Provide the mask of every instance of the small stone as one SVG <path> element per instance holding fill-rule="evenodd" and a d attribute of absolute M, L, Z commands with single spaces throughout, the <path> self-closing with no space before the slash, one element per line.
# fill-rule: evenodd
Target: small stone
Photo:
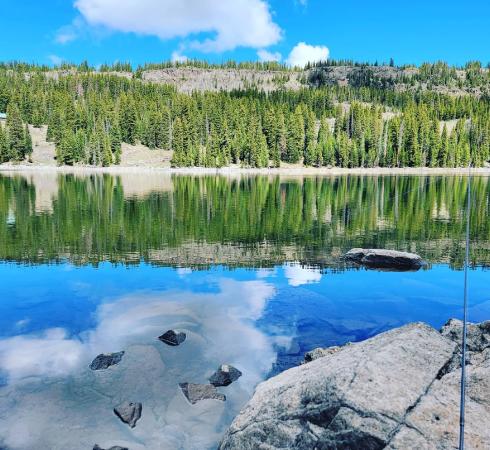
<path fill-rule="evenodd" d="M 180 388 L 187 399 L 191 404 L 194 404 L 201 400 L 210 399 L 225 401 L 227 397 L 223 394 L 218 392 L 215 386 L 208 384 L 179 383 Z"/>
<path fill-rule="evenodd" d="M 177 346 L 184 342 L 186 338 L 186 334 L 183 332 L 177 332 L 173 330 L 169 330 L 157 338 L 159 339 L 159 340 L 171 346 Z"/>
<path fill-rule="evenodd" d="M 337 352 L 343 348 L 339 346 L 331 346 L 333 347 L 323 348 L 316 348 L 310 351 L 305 353 L 304 357 L 304 361 L 301 363 L 304 364 L 313 361 L 319 358 L 333 354 Z"/>
<path fill-rule="evenodd" d="M 99 445 L 95 444 L 93 448 L 93 450 L 130 450 L 126 447 L 116 446 L 109 447 L 111 448 L 105 449 L 101 448 Z"/>
<path fill-rule="evenodd" d="M 237 369 L 233 366 L 224 364 L 220 366 L 216 372 L 209 378 L 210 383 L 214 386 L 218 387 L 219 386 L 227 386 L 242 376 L 242 372 Z"/>
<path fill-rule="evenodd" d="M 90 365 L 90 370 L 99 370 L 106 369 L 111 366 L 118 364 L 121 360 L 125 352 L 121 350 L 121 352 L 114 353 L 100 354 L 94 359 Z"/>
<path fill-rule="evenodd" d="M 136 427 L 136 422 L 140 419 L 142 411 L 142 404 L 140 403 L 124 402 L 114 408 L 114 412 L 123 422 L 127 424 L 132 428 Z"/>

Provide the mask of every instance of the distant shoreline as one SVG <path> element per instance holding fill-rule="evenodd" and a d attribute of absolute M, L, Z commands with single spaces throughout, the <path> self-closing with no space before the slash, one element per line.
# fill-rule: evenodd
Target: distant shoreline
<path fill-rule="evenodd" d="M 248 168 L 234 167 L 212 168 L 194 167 L 182 168 L 135 166 L 113 166 L 105 167 L 83 166 L 59 166 L 16 164 L 2 164 L 0 168 L 0 173 L 23 172 L 51 172 L 85 174 L 96 173 L 118 174 L 123 173 L 155 173 L 197 175 L 271 175 L 306 176 L 326 176 L 359 175 L 375 176 L 380 175 L 455 175 L 468 175 L 468 168 L 429 168 L 425 167 L 411 168 L 337 168 L 291 167 L 269 168 Z M 490 167 L 471 169 L 471 175 L 490 176 Z"/>

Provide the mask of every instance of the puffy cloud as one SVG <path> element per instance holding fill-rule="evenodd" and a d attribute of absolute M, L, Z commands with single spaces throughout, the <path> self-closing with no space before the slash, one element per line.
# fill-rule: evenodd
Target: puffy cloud
<path fill-rule="evenodd" d="M 185 38 L 200 33 L 209 33 L 213 36 L 200 41 L 195 40 L 190 43 L 190 47 L 203 51 L 219 52 L 233 49 L 240 46 L 256 48 L 262 48 L 277 43 L 281 36 L 281 30 L 272 18 L 268 3 L 264 0 L 236 0 L 232 1 L 214 0 L 75 0 L 75 6 L 89 25 L 102 26 L 114 31 L 131 32 L 143 35 L 153 35 L 162 39 Z"/>
<path fill-rule="evenodd" d="M 8 374 L 10 380 L 14 380 L 32 376 L 59 376 L 71 371 L 77 367 L 81 356 L 83 352 L 83 346 L 80 341 L 67 338 L 65 330 L 57 328 L 46 330 L 41 336 L 18 336 L 2 340 L 0 340 L 0 366 L 4 372 Z"/>
<path fill-rule="evenodd" d="M 48 57 L 51 63 L 55 65 L 60 65 L 62 62 L 63 61 L 62 58 L 56 55 L 52 54 L 53 55 L 49 55 L 49 57 Z"/>
<path fill-rule="evenodd" d="M 174 62 L 184 63 L 184 62 L 188 61 L 189 58 L 178 51 L 174 51 L 171 55 L 171 61 Z"/>
<path fill-rule="evenodd" d="M 292 49 L 288 57 L 287 62 L 290 66 L 304 67 L 308 62 L 324 61 L 328 59 L 329 55 L 329 49 L 325 46 L 315 46 L 309 45 L 304 42 L 300 42 Z"/>
<path fill-rule="evenodd" d="M 84 34 L 86 24 L 79 16 L 73 20 L 71 24 L 61 27 L 58 31 L 55 37 L 55 41 L 59 44 L 66 44 L 78 38 L 82 34 Z"/>
<path fill-rule="evenodd" d="M 320 281 L 322 276 L 320 271 L 317 269 L 303 267 L 298 263 L 293 263 L 285 265 L 284 270 L 285 275 L 288 280 L 288 284 L 292 286 L 299 286 L 304 284 L 315 283 Z"/>
<path fill-rule="evenodd" d="M 282 56 L 281 53 L 277 52 L 271 52 L 264 49 L 260 49 L 257 53 L 260 62 L 268 62 L 272 61 L 277 62 L 281 61 Z"/>

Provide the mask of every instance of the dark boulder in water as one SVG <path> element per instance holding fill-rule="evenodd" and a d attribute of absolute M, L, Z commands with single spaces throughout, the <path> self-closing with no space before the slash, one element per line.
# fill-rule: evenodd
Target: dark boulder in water
<path fill-rule="evenodd" d="M 371 268 L 376 268 L 403 271 L 406 270 L 419 270 L 425 263 L 421 257 L 417 254 L 392 250 L 378 249 L 369 249 L 355 248 L 347 252 L 345 256 L 346 260 Z"/>
<path fill-rule="evenodd" d="M 227 397 L 223 394 L 218 392 L 215 386 L 208 384 L 179 383 L 180 388 L 187 399 L 191 404 L 194 404 L 201 400 L 210 399 L 225 401 Z"/>
<path fill-rule="evenodd" d="M 186 338 L 186 334 L 183 332 L 177 332 L 173 330 L 169 330 L 157 338 L 159 339 L 159 340 L 171 346 L 177 346 L 184 342 Z"/>
<path fill-rule="evenodd" d="M 242 376 L 242 372 L 237 369 L 231 365 L 223 364 L 218 369 L 209 379 L 210 383 L 214 386 L 218 387 L 219 386 L 227 386 Z"/>
<path fill-rule="evenodd" d="M 127 424 L 132 428 L 136 427 L 136 422 L 140 419 L 142 411 L 142 404 L 140 403 L 124 402 L 114 408 L 114 412 L 123 422 Z"/>
<path fill-rule="evenodd" d="M 121 350 L 121 352 L 103 354 L 99 354 L 92 362 L 90 365 L 90 370 L 101 370 L 106 369 L 111 366 L 118 364 L 121 360 L 125 352 Z"/>

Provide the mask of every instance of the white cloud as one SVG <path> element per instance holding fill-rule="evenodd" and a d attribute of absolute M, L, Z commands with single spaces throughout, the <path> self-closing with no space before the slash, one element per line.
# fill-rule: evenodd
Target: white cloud
<path fill-rule="evenodd" d="M 284 271 L 285 275 L 288 280 L 288 284 L 292 286 L 299 286 L 304 284 L 315 283 L 319 282 L 322 276 L 321 272 L 317 269 L 303 267 L 298 263 L 292 263 L 284 266 Z"/>
<path fill-rule="evenodd" d="M 304 67 L 308 62 L 324 61 L 328 59 L 329 55 L 329 49 L 325 46 L 315 46 L 309 45 L 304 42 L 300 42 L 292 49 L 288 57 L 287 62 L 290 66 Z"/>
<path fill-rule="evenodd" d="M 80 17 L 76 17 L 71 24 L 61 27 L 58 31 L 55 37 L 55 41 L 59 44 L 66 44 L 78 38 L 82 34 L 85 27 L 84 21 Z"/>
<path fill-rule="evenodd" d="M 173 62 L 177 62 L 182 63 L 188 61 L 189 58 L 178 51 L 174 51 L 171 55 L 171 61 Z"/>
<path fill-rule="evenodd" d="M 57 328 L 47 330 L 40 336 L 17 336 L 0 341 L 0 365 L 3 371 L 7 372 L 11 380 L 19 379 L 32 376 L 57 376 L 62 375 L 74 369 L 78 366 L 79 360 L 83 352 L 83 346 L 81 342 L 77 340 L 67 339 L 65 330 Z"/>
<path fill-rule="evenodd" d="M 194 40 L 189 43 L 190 47 L 207 52 L 219 52 L 233 49 L 240 46 L 256 48 L 262 48 L 275 44 L 281 37 L 281 29 L 273 20 L 268 3 L 264 0 L 236 0 L 232 1 L 214 0 L 76 0 L 75 5 L 87 23 L 93 26 L 102 26 L 114 31 L 131 32 L 143 35 L 153 35 L 162 39 L 187 38 L 199 33 L 211 33 L 211 37 L 201 40 Z"/>
<path fill-rule="evenodd" d="M 56 65 L 60 65 L 62 62 L 63 61 L 62 58 L 56 55 L 52 54 L 53 55 L 49 55 L 49 57 L 48 57 L 52 64 Z"/>
<path fill-rule="evenodd" d="M 271 52 L 264 49 L 260 49 L 257 53 L 260 62 L 268 62 L 272 61 L 277 62 L 281 61 L 282 56 L 281 53 L 277 52 Z"/>

